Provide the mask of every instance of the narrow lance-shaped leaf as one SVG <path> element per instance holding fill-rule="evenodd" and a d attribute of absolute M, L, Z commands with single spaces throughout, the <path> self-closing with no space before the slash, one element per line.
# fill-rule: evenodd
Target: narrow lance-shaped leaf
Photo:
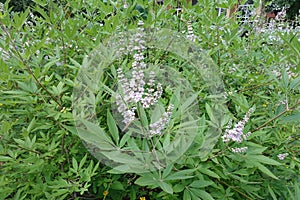
<path fill-rule="evenodd" d="M 255 167 L 256 165 L 260 171 L 269 176 L 275 179 L 278 179 L 268 168 L 263 165 L 259 163 L 254 163 Z"/>
<path fill-rule="evenodd" d="M 158 182 L 158 183 L 161 189 L 162 188 L 166 193 L 173 194 L 173 189 L 171 184 L 163 182 Z"/>
<path fill-rule="evenodd" d="M 118 145 L 119 141 L 119 133 L 115 120 L 109 110 L 107 112 L 107 122 L 109 130 L 109 131 L 117 145 Z"/>

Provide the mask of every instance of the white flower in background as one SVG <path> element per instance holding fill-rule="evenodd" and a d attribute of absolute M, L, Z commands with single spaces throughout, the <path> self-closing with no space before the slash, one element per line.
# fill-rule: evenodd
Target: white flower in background
<path fill-rule="evenodd" d="M 195 37 L 192 25 L 190 21 L 187 22 L 187 26 L 188 32 L 187 39 L 192 40 L 190 41 L 195 42 Z"/>
<path fill-rule="evenodd" d="M 296 66 L 293 66 L 289 64 L 285 64 L 285 65 L 276 66 L 274 67 L 276 68 L 271 71 L 275 77 L 276 76 L 280 81 L 282 78 L 282 73 L 279 71 L 282 71 L 282 68 L 285 68 L 286 72 L 288 76 L 288 78 L 296 77 L 299 74 L 292 72 L 294 71 L 291 71 L 296 69 Z"/>
<path fill-rule="evenodd" d="M 126 9 L 129 7 L 127 2 L 126 0 L 123 4 L 123 8 Z"/>
<path fill-rule="evenodd" d="M 279 160 L 284 160 L 286 156 L 287 157 L 289 154 L 288 153 L 284 153 L 282 154 L 278 154 L 277 156 Z"/>

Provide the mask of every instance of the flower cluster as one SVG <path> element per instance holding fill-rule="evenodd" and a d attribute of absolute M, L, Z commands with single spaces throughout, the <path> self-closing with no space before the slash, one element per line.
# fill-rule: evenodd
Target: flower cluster
<path fill-rule="evenodd" d="M 155 92 L 155 87 L 154 74 L 155 76 L 154 72 L 150 72 L 149 79 L 148 84 L 147 82 L 148 87 L 146 91 L 145 93 L 144 91 L 144 96 L 141 100 L 142 104 L 144 108 L 149 108 L 150 106 L 155 104 L 161 96 L 163 90 L 161 85 L 159 82 L 156 86 L 156 90 Z"/>
<path fill-rule="evenodd" d="M 187 26 L 188 32 L 187 39 L 192 40 L 190 41 L 195 42 L 195 37 L 192 25 L 190 21 L 187 22 Z"/>
<path fill-rule="evenodd" d="M 254 109 L 255 108 L 250 108 L 249 110 L 244 117 L 243 120 L 242 120 L 235 124 L 233 128 L 232 127 L 232 122 L 230 121 L 227 126 L 225 132 L 226 133 L 222 136 L 223 142 L 228 142 L 232 141 L 240 143 L 248 137 L 250 136 L 251 132 L 244 134 L 244 129 L 245 125 L 249 120 L 251 114 L 253 113 Z M 240 147 L 238 148 L 231 148 L 231 151 L 235 153 L 242 153 L 246 151 L 247 151 L 248 148 L 246 147 Z"/>
<path fill-rule="evenodd" d="M 132 70 L 130 74 L 129 73 L 130 78 L 126 78 L 121 68 L 117 69 L 118 79 L 119 86 L 122 94 L 123 95 L 117 94 L 116 99 L 116 103 L 118 108 L 118 112 L 122 115 L 124 119 L 123 122 L 127 125 L 135 119 L 135 112 L 136 108 L 131 105 L 133 104 L 135 105 L 140 102 L 144 108 L 148 108 L 156 103 L 161 96 L 163 91 L 162 87 L 160 83 L 155 84 L 155 76 L 154 72 L 150 72 L 148 80 L 145 80 L 145 74 L 144 70 L 148 67 L 144 61 L 144 57 L 143 52 L 145 50 L 144 29 L 140 27 L 144 24 L 140 21 L 138 31 L 135 36 L 130 39 L 129 51 L 134 53 L 133 57 Z"/>
<path fill-rule="evenodd" d="M 139 21 L 138 24 L 137 32 L 134 35 L 134 37 L 131 37 L 129 42 L 127 50 L 131 53 L 137 51 L 139 53 L 141 53 L 146 49 L 145 44 L 146 43 L 145 38 L 144 30 L 143 25 L 145 24 L 141 21 Z"/>
<path fill-rule="evenodd" d="M 156 135 L 161 135 L 162 133 L 162 131 L 169 122 L 171 117 L 172 111 L 174 107 L 173 105 L 169 105 L 166 112 L 164 112 L 162 116 L 159 120 L 154 123 L 149 125 L 150 129 L 150 134 L 151 136 Z"/>
<path fill-rule="evenodd" d="M 245 134 L 243 132 L 245 124 L 247 123 L 249 119 L 251 114 L 253 113 L 254 109 L 252 108 L 251 107 L 245 116 L 244 116 L 243 120 L 239 121 L 233 128 L 229 128 L 231 127 L 231 123 L 230 122 L 225 131 L 225 134 L 222 136 L 223 142 L 228 142 L 231 140 L 240 143 L 250 135 L 251 133 L 249 132 Z"/>
<path fill-rule="evenodd" d="M 122 95 L 117 94 L 116 99 L 116 101 L 118 112 L 122 114 L 123 118 L 123 123 L 127 124 L 126 125 L 133 121 L 135 118 L 135 108 L 129 109 L 128 109 L 126 104 L 124 102 L 121 96 Z"/>
<path fill-rule="evenodd" d="M 284 158 L 286 157 L 290 154 L 286 153 L 282 153 L 284 154 L 279 154 L 277 155 L 278 159 L 282 160 L 286 159 Z"/>

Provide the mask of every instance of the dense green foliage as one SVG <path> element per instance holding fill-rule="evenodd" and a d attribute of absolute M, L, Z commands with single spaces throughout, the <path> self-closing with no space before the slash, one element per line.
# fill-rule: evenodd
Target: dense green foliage
<path fill-rule="evenodd" d="M 291 31 L 287 33 L 267 32 L 258 34 L 253 27 L 242 27 L 250 32 L 248 38 L 240 37 L 241 25 L 232 18 L 228 19 L 223 16 L 218 16 L 215 7 L 229 7 L 227 4 L 218 5 L 212 1 L 202 0 L 200 6 L 185 5 L 179 18 L 175 13 L 176 3 L 165 1 L 169 8 L 138 0 L 124 8 L 122 3 L 111 4 L 96 0 L 70 0 L 66 5 L 44 0 L 35 0 L 36 4 L 22 12 L 11 12 L 7 2 L 0 14 L 0 54 L 0 199 L 144 199 L 200 199 L 235 199 L 299 199 L 300 195 L 300 92 L 300 49 L 299 32 Z M 119 174 L 109 173 L 110 168 L 93 157 L 83 144 L 75 128 L 73 116 L 73 90 L 76 85 L 75 80 L 85 57 L 107 40 L 113 34 L 118 34 L 120 30 L 136 28 L 138 20 L 143 20 L 146 28 L 166 28 L 186 34 L 188 20 L 192 23 L 194 33 L 197 37 L 195 43 L 213 60 L 225 85 L 227 110 L 221 124 L 213 111 L 219 108 L 214 102 L 200 71 L 192 70 L 188 62 L 171 54 L 158 51 L 149 51 L 149 62 L 167 64 L 184 76 L 198 93 L 199 109 L 201 114 L 199 118 L 200 128 L 193 144 L 183 156 L 162 170 L 140 174 L 131 173 Z M 217 124 L 218 131 L 224 132 L 229 118 L 236 122 L 242 118 L 252 106 L 255 110 L 245 128 L 253 133 L 242 144 L 248 147 L 248 151 L 244 153 L 234 153 L 229 149 L 238 146 L 234 143 L 223 143 L 221 136 L 211 145 L 213 149 L 204 156 L 203 144 L 207 141 L 206 133 L 210 124 Z M 113 123 L 113 118 L 107 123 L 108 95 L 100 92 L 96 102 L 100 105 L 96 110 L 101 126 L 106 130 L 110 129 L 109 124 Z M 115 84 L 113 66 L 123 64 L 129 68 L 125 61 L 119 61 L 105 68 L 108 76 L 102 81 L 109 85 Z M 285 160 L 279 160 L 277 154 L 289 153 Z M 171 94 L 163 96 L 166 102 Z"/>

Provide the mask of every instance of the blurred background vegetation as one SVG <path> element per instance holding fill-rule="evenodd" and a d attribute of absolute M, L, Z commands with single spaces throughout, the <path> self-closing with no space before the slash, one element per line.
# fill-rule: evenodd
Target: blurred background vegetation
<path fill-rule="evenodd" d="M 280 10 L 284 7 L 287 8 L 287 19 L 292 20 L 294 20 L 297 15 L 299 14 L 300 6 L 300 1 L 298 0 L 264 0 L 263 4 L 267 6 L 266 7 L 265 10 L 268 12 L 275 10 Z M 30 0 L 12 0 L 9 2 L 9 6 L 13 8 L 11 9 L 16 12 L 24 11 L 28 6 L 32 6 L 35 5 L 34 1 Z M 60 4 L 65 4 L 68 2 L 64 0 L 54 0 L 53 2 Z M 4 3 L 7 1 L 5 0 L 0 0 L 0 2 Z M 254 2 L 252 1 L 246 1 L 249 2 Z"/>

